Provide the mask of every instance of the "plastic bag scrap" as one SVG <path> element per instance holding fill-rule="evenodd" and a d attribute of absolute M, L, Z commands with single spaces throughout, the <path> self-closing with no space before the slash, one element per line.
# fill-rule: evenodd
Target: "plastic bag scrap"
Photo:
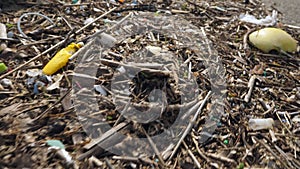
<path fill-rule="evenodd" d="M 254 16 L 249 14 L 241 14 L 239 17 L 239 18 L 241 21 L 255 24 L 260 25 L 271 26 L 275 26 L 277 22 L 277 18 L 278 12 L 274 10 L 272 12 L 272 16 L 269 15 L 264 18 L 260 19 L 258 19 Z"/>

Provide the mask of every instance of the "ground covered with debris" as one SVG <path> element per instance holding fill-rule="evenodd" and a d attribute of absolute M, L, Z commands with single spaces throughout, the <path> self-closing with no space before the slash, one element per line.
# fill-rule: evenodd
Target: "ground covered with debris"
<path fill-rule="evenodd" d="M 280 21 L 284 15 L 258 1 L 202 1 L 182 0 L 178 1 L 162 0 L 105 1 L 101 2 L 85 0 L 79 1 L 28 1 L 22 2 L 8 1 L 0 3 L 0 44 L 0 168 L 188 168 L 300 168 L 299 156 L 300 94 L 299 50 L 295 45 L 300 38 L 300 28 Z M 249 39 L 254 31 L 261 30 L 266 27 L 279 28 L 266 30 L 268 37 Z M 276 41 L 276 37 L 280 37 L 280 42 Z M 61 67 L 57 62 L 64 62 Z M 52 58 L 58 59 L 55 63 Z"/>

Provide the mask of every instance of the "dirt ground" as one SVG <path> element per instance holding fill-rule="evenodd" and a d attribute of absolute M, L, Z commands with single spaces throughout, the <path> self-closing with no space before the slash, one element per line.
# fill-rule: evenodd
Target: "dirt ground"
<path fill-rule="evenodd" d="M 106 168 L 147 169 L 236 168 L 240 169 L 257 168 L 300 168 L 300 55 L 299 50 L 289 53 L 278 51 L 278 45 L 271 40 L 263 43 L 276 45 L 274 51 L 267 53 L 260 50 L 250 43 L 248 35 L 267 26 L 244 22 L 239 19 L 240 14 L 249 13 L 257 18 L 262 18 L 272 13 L 271 7 L 266 8 L 259 0 L 253 0 L 248 3 L 242 0 L 206 0 L 109 0 L 104 1 L 88 0 L 27 0 L 20 2 L 16 0 L 0 0 L 0 20 L 8 35 L 0 38 L 0 169 L 23 168 Z M 263 0 L 267 6 L 273 6 L 280 11 L 278 20 L 280 24 L 272 25 L 291 35 L 296 41 L 284 39 L 294 44 L 300 41 L 300 29 L 293 26 L 300 26 L 298 17 L 299 1 Z M 48 75 L 42 71 L 60 50 L 72 43 L 84 42 L 83 46 L 64 67 L 57 69 L 55 73 Z M 148 109 L 160 111 L 153 113 L 156 121 L 142 122 L 137 121 L 142 116 L 149 116 Z M 137 113 L 124 116 L 123 111 L 136 109 L 141 110 L 141 114 Z M 163 90 L 166 94 L 156 98 L 155 89 Z M 165 132 L 165 137 L 160 143 L 155 136 Z M 147 144 L 137 143 L 135 138 L 147 139 Z M 173 34 L 167 34 L 160 29 L 171 29 Z M 123 73 L 129 76 L 112 79 Z M 126 136 L 120 139 L 116 133 Z M 177 118 L 183 123 L 175 124 Z M 109 45 L 116 41 L 115 47 Z M 193 94 L 197 97 L 185 97 Z M 153 152 L 149 156 L 144 152 Z M 141 71 L 135 75 L 134 70 Z M 107 45 L 112 48 L 104 49 Z M 274 37 L 279 35 L 273 32 Z M 94 67 L 96 72 L 91 73 Z M 107 123 L 109 128 L 104 127 Z"/>
<path fill-rule="evenodd" d="M 284 14 L 283 19 L 284 17 L 283 21 L 284 23 L 291 24 L 296 26 L 300 26 L 300 19 L 299 15 L 300 7 L 300 1 L 298 0 L 284 0 L 286 1 L 278 0 L 262 0 L 265 4 L 266 6 L 273 7 L 279 11 Z"/>

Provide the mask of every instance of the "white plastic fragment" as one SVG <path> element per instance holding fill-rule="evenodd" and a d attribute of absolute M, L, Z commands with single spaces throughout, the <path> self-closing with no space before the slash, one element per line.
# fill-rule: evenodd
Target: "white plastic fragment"
<path fill-rule="evenodd" d="M 59 156 L 65 160 L 67 164 L 72 164 L 73 162 L 72 158 L 67 151 L 66 151 L 64 146 L 62 142 L 58 140 L 48 140 L 47 143 L 50 147 L 49 146 L 48 150 L 54 150 L 58 151 L 56 152 Z"/>
<path fill-rule="evenodd" d="M 72 158 L 69 154 L 65 149 L 60 149 L 59 152 L 61 152 L 62 156 L 63 156 L 67 163 L 72 163 L 73 162 Z"/>
<path fill-rule="evenodd" d="M 93 18 L 89 18 L 84 21 L 84 25 L 86 25 L 94 21 L 94 19 Z"/>
<path fill-rule="evenodd" d="M 61 88 L 60 87 L 60 81 L 62 80 L 63 76 L 64 75 L 59 75 L 58 79 L 55 81 L 56 82 L 47 87 L 47 90 L 50 91 L 57 89 Z"/>
<path fill-rule="evenodd" d="M 37 69 L 29 69 L 31 70 L 27 70 L 26 73 L 29 77 L 36 77 L 40 75 L 42 75 L 42 74 L 41 70 Z"/>
<path fill-rule="evenodd" d="M 255 131 L 258 130 L 268 129 L 272 128 L 274 124 L 274 120 L 271 118 L 264 118 L 266 119 L 260 118 L 256 118 L 258 119 L 250 119 L 248 123 L 250 128 L 251 129 Z"/>
<path fill-rule="evenodd" d="M 117 68 L 117 72 L 118 71 L 121 73 L 125 73 L 126 71 L 124 67 L 125 66 L 121 66 Z"/>
<path fill-rule="evenodd" d="M 269 15 L 264 18 L 260 19 L 257 19 L 255 16 L 247 14 L 241 14 L 239 17 L 239 18 L 241 21 L 255 24 L 259 25 L 272 26 L 276 25 L 277 21 L 277 16 L 278 12 L 274 10 L 272 12 L 272 16 Z"/>
<path fill-rule="evenodd" d="M 7 32 L 5 24 L 1 23 L 0 24 L 0 37 L 3 38 L 7 38 Z M 7 44 L 3 42 L 0 43 L 0 50 L 5 50 L 7 48 Z"/>
<path fill-rule="evenodd" d="M 105 96 L 107 96 L 107 93 L 105 89 L 100 85 L 94 85 L 94 89 L 101 94 Z"/>
<path fill-rule="evenodd" d="M 300 121 L 300 115 L 298 115 L 292 118 L 292 122 L 297 123 L 299 123 Z"/>
<path fill-rule="evenodd" d="M 50 147 L 49 146 L 48 150 L 57 150 L 57 154 L 66 161 L 67 164 L 72 164 L 73 162 L 72 158 L 69 154 L 65 149 L 62 149 L 58 147 L 54 146 Z"/>
<path fill-rule="evenodd" d="M 146 47 L 147 51 L 148 50 L 155 55 L 159 55 L 162 50 L 162 48 L 161 47 L 153 46 L 149 46 L 151 45 L 147 46 Z"/>
<path fill-rule="evenodd" d="M 93 10 L 95 12 L 101 12 L 103 11 L 99 9 L 94 7 Z"/>

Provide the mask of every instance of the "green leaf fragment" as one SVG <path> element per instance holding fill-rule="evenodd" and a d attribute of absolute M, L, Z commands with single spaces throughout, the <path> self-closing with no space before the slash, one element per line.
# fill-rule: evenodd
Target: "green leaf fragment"
<path fill-rule="evenodd" d="M 240 163 L 238 167 L 238 169 L 244 169 L 245 166 L 244 163 Z"/>
<path fill-rule="evenodd" d="M 6 71 L 7 71 L 8 68 L 7 67 L 4 63 L 0 63 L 0 74 Z"/>
<path fill-rule="evenodd" d="M 111 116 L 107 116 L 107 120 L 112 120 L 114 118 Z"/>
<path fill-rule="evenodd" d="M 13 25 L 15 24 L 8 23 L 6 23 L 6 27 L 9 29 L 15 26 Z"/>

